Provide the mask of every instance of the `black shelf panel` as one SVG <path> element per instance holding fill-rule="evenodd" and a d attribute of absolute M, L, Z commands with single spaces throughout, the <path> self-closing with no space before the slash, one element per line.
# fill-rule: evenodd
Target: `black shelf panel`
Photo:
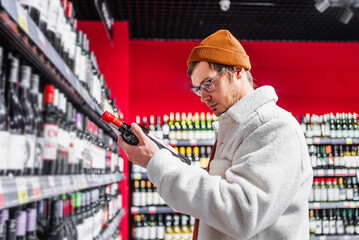
<path fill-rule="evenodd" d="M 333 235 L 331 236 L 324 236 L 310 237 L 310 240 L 359 240 L 359 236 L 347 235 Z"/>
<path fill-rule="evenodd" d="M 43 176 L 3 177 L 0 177 L 0 209 L 8 208 L 23 204 L 30 202 L 36 201 L 65 193 L 73 192 L 85 189 L 104 185 L 116 182 L 122 181 L 125 177 L 123 173 L 111 173 L 113 174 L 95 175 L 65 175 Z"/>
<path fill-rule="evenodd" d="M 341 202 L 310 202 L 309 205 L 309 209 L 327 209 L 346 208 L 359 208 L 359 201 L 345 201 Z"/>
<path fill-rule="evenodd" d="M 179 212 L 167 206 L 157 206 L 139 207 L 133 207 L 132 205 L 131 209 L 131 213 L 132 215 L 137 214 L 162 214 L 173 213 L 177 213 Z"/>
<path fill-rule="evenodd" d="M 325 138 L 316 137 L 312 138 L 306 138 L 307 144 L 310 145 L 348 145 L 359 144 L 359 138 Z"/>
<path fill-rule="evenodd" d="M 358 176 L 359 170 L 359 169 L 313 169 L 313 177 L 341 177 L 354 176 Z"/>
<path fill-rule="evenodd" d="M 115 139 L 117 138 L 109 126 L 103 122 L 100 118 L 102 111 L 98 105 L 92 100 L 89 94 L 58 54 L 46 38 L 28 15 L 22 8 L 17 1 L 9 0 L 0 0 L 1 7 L 6 11 L 0 11 L 0 33 L 2 37 L 11 43 L 13 47 L 21 53 L 42 75 L 63 92 L 70 101 L 81 111 L 89 116 L 91 120 L 108 133 Z M 23 32 L 19 31 L 21 28 Z"/>
<path fill-rule="evenodd" d="M 215 141 L 214 139 L 203 140 L 199 139 L 200 140 L 195 139 L 189 140 L 180 140 L 173 139 L 169 140 L 166 140 L 166 142 L 172 146 L 178 146 L 176 147 L 187 146 L 213 146 Z"/>

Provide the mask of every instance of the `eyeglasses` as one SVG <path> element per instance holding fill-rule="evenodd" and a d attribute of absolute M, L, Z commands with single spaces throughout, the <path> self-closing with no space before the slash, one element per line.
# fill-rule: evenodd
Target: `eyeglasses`
<path fill-rule="evenodd" d="M 208 93 L 210 93 L 214 91 L 215 89 L 215 87 L 212 82 L 215 78 L 223 72 L 223 70 L 222 70 L 215 75 L 215 76 L 208 80 L 204 82 L 198 87 L 192 87 L 191 89 L 196 95 L 201 96 L 202 94 L 202 90 L 204 90 Z"/>

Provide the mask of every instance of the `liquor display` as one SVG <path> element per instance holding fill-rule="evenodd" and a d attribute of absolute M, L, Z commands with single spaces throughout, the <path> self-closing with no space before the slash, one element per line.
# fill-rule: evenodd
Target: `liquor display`
<path fill-rule="evenodd" d="M 0 239 L 69 239 L 75 240 L 86 239 L 98 239 L 106 229 L 119 214 L 122 214 L 122 196 L 118 188 L 118 183 L 114 183 L 109 185 L 78 192 L 74 192 L 27 204 L 17 206 L 13 208 L 0 210 L 0 220 L 1 224 Z"/>
<path fill-rule="evenodd" d="M 139 142 L 139 140 L 133 132 L 130 125 L 129 125 L 125 123 L 120 119 L 108 112 L 104 112 L 104 113 L 101 118 L 102 119 L 111 126 L 115 128 L 116 130 L 122 134 L 122 137 L 125 142 L 132 145 L 137 145 Z M 185 157 L 186 156 L 181 153 L 180 153 L 174 149 L 172 147 L 160 142 L 161 141 L 155 137 L 148 129 L 140 125 L 139 125 L 142 129 L 145 134 L 161 149 L 168 149 L 172 154 L 174 156 L 178 158 L 182 161 L 190 165 L 191 161 Z"/>

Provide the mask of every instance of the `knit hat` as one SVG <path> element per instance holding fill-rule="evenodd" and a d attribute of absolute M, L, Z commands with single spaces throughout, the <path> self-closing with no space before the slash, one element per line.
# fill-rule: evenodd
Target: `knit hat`
<path fill-rule="evenodd" d="M 227 30 L 218 30 L 218 31 L 209 36 L 205 39 L 196 47 L 194 47 L 187 61 L 187 66 L 190 62 L 197 61 L 201 61 L 210 62 L 233 66 L 240 66 L 246 69 L 250 70 L 251 66 L 249 58 L 244 49 L 237 39 Z"/>

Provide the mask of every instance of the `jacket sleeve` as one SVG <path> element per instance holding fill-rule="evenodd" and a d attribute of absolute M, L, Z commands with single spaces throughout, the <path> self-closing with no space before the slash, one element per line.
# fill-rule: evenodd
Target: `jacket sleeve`
<path fill-rule="evenodd" d="M 152 157 L 148 165 L 148 177 L 158 188 L 159 193 L 168 205 L 180 212 L 192 215 L 211 226 L 235 238 L 247 239 L 275 223 L 291 203 L 300 187 L 302 168 L 301 168 L 303 156 L 306 153 L 295 128 L 288 123 L 276 119 L 263 124 L 250 134 L 238 147 L 234 155 L 234 159 L 215 159 L 211 162 L 232 161 L 230 167 L 225 173 L 225 180 L 218 176 L 211 176 L 205 170 L 187 165 L 179 161 L 166 150 L 159 151 Z"/>

